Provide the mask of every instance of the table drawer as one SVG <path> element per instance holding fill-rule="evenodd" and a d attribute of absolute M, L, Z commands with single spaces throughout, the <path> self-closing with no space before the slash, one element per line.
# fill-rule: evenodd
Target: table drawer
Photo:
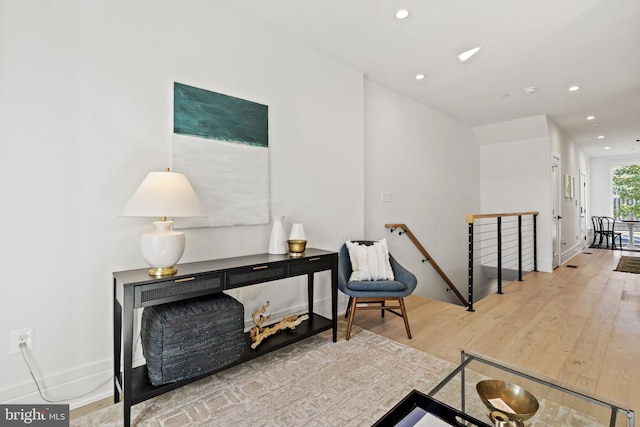
<path fill-rule="evenodd" d="M 229 289 L 247 285 L 255 284 L 284 278 L 288 277 L 288 267 L 287 263 L 269 263 L 271 264 L 258 265 L 230 270 L 226 272 L 225 289 Z"/>
<path fill-rule="evenodd" d="M 155 305 L 213 293 L 222 292 L 223 288 L 222 279 L 222 273 L 210 273 L 212 274 L 197 275 L 178 278 L 141 286 L 135 287 L 135 296 L 134 307 L 136 308 Z"/>
<path fill-rule="evenodd" d="M 293 276 L 311 273 L 319 271 L 329 270 L 332 265 L 332 256 L 322 256 L 307 258 L 302 259 L 291 262 L 290 267 L 290 275 Z"/>

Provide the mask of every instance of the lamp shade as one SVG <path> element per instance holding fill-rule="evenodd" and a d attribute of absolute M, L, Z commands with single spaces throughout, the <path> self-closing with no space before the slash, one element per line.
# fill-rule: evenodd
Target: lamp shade
<path fill-rule="evenodd" d="M 153 276 L 165 276 L 174 274 L 178 271 L 175 265 L 182 256 L 185 246 L 184 232 L 173 230 L 173 221 L 167 221 L 166 217 L 189 217 L 206 216 L 203 208 L 187 177 L 183 174 L 168 171 L 162 172 L 152 172 L 148 174 L 125 206 L 122 215 L 132 217 L 160 217 L 162 221 L 153 221 L 156 229 L 152 232 L 142 234 L 140 247 L 143 256 L 151 268 L 148 273 Z"/>
<path fill-rule="evenodd" d="M 123 209 L 122 215 L 130 217 L 206 217 L 205 212 L 187 177 L 184 174 L 166 171 L 164 172 L 150 172 L 145 178 Z"/>

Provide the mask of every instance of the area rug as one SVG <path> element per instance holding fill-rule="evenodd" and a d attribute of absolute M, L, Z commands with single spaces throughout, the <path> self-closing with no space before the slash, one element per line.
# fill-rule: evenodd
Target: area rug
<path fill-rule="evenodd" d="M 413 389 L 428 393 L 455 368 L 454 364 L 354 326 L 350 341 L 343 340 L 346 324 L 340 321 L 339 342 L 333 343 L 328 332 L 315 336 L 132 407 L 132 426 L 183 427 L 187 426 L 228 427 L 262 426 L 277 427 L 297 426 L 312 427 L 341 426 L 371 426 Z M 530 427 L 567 426 L 606 426 L 610 422 L 607 414 L 599 421 L 575 410 L 544 399 L 538 394 L 540 408 L 535 416 L 526 423 Z M 76 427 L 114 427 L 123 425 L 122 404 L 117 404 L 70 421 L 70 425 Z M 468 369 L 465 382 L 466 408 L 468 413 L 490 424 L 487 410 L 475 392 L 475 383 L 488 377 Z M 452 381 L 435 395 L 436 399 L 458 406 L 461 395 L 461 381 Z M 573 404 L 581 405 L 574 399 Z"/>
<path fill-rule="evenodd" d="M 631 273 L 640 274 L 640 257 L 622 256 L 619 261 L 618 265 L 614 271 L 626 272 Z"/>
<path fill-rule="evenodd" d="M 132 406 L 132 425 L 172 427 L 197 426 L 309 426 L 370 426 L 413 389 L 430 390 L 454 368 L 453 364 L 368 331 L 355 329 L 349 341 L 344 341 L 344 329 L 341 321 L 339 342 L 333 343 L 328 333 L 309 338 L 189 385 L 136 405 Z M 71 426 L 79 427 L 96 426 L 123 426 L 122 404 L 117 404 L 71 421 Z"/>

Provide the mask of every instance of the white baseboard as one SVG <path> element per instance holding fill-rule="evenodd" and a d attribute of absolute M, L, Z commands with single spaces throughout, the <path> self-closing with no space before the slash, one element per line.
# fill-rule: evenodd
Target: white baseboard
<path fill-rule="evenodd" d="M 62 373 L 48 376 L 37 379 L 45 398 L 63 404 L 69 404 L 72 410 L 100 400 L 113 396 L 113 361 L 108 359 Z M 0 402 L 7 404 L 44 404 L 49 403 L 41 399 L 33 380 L 0 390 Z M 278 319 L 294 314 L 302 314 L 308 312 L 306 304 L 272 313 L 272 319 Z M 331 298 L 314 301 L 315 306 L 314 311 L 326 317 L 331 318 Z M 338 298 L 338 316 L 343 315 L 345 311 L 339 309 L 345 307 L 348 300 L 346 295 L 339 293 Z M 139 348 L 134 357 L 134 366 L 145 362 Z M 252 317 L 244 320 L 248 331 L 253 325 Z M 37 360 L 32 361 L 37 365 Z"/>
<path fill-rule="evenodd" d="M 108 397 L 113 397 L 113 364 L 111 360 L 105 360 L 100 362 L 46 377 L 37 379 L 45 398 L 60 404 L 69 404 L 71 410 Z M 44 404 L 51 403 L 42 400 L 33 381 L 14 386 L 0 390 L 0 402 L 7 404 Z"/>
<path fill-rule="evenodd" d="M 581 243 L 574 245 L 573 247 L 562 252 L 561 256 L 562 258 L 562 264 L 566 263 L 569 260 L 581 252 L 584 247 L 585 246 Z"/>

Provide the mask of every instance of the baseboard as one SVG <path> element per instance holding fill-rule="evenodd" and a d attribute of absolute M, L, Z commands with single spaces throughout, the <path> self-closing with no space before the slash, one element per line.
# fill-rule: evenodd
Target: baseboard
<path fill-rule="evenodd" d="M 569 249 L 564 251 L 561 255 L 562 259 L 562 264 L 566 263 L 569 260 L 578 254 L 583 250 L 584 246 L 583 244 L 578 244 L 573 247 Z"/>
<path fill-rule="evenodd" d="M 88 365 L 61 373 L 37 379 L 45 398 L 59 404 L 69 404 L 71 409 L 75 409 L 108 397 L 113 396 L 113 364 L 111 360 L 104 360 L 94 364 Z M 7 404 L 44 404 L 51 403 L 42 400 L 33 381 L 21 384 L 0 390 L 0 402 Z M 33 359 L 32 365 L 37 361 Z"/>
<path fill-rule="evenodd" d="M 109 397 L 113 397 L 113 361 L 108 359 L 62 373 L 41 378 L 37 378 L 46 399 L 65 404 L 69 404 L 71 410 L 96 402 Z M 27 382 L 0 390 L 0 402 L 7 404 L 44 404 L 49 403 L 42 400 L 33 381 Z M 331 317 L 331 297 L 314 301 L 314 311 L 326 317 Z M 306 304 L 272 313 L 272 318 L 277 319 L 294 314 L 302 314 L 308 312 Z M 340 292 L 338 298 L 339 316 L 344 314 L 345 310 L 340 311 L 340 307 L 346 307 L 348 297 Z M 138 340 L 134 357 L 134 366 L 145 362 L 140 350 Z M 250 316 L 244 323 L 250 328 L 254 325 Z M 29 363 L 37 364 L 37 358 Z"/>

